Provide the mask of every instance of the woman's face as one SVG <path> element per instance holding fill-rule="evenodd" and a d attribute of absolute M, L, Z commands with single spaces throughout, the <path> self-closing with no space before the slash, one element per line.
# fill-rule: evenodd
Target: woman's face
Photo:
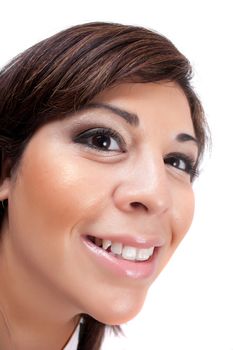
<path fill-rule="evenodd" d="M 103 92 L 93 100 L 91 105 L 84 108 L 76 114 L 61 120 L 48 123 L 36 132 L 26 147 L 15 177 L 10 179 L 8 191 L 9 207 L 8 239 L 14 252 L 15 263 L 22 267 L 30 277 L 31 284 L 40 285 L 55 298 L 62 297 L 63 305 L 72 306 L 73 313 L 86 313 L 107 324 L 119 324 L 125 322 L 135 316 L 143 304 L 148 288 L 163 268 L 188 230 L 193 217 L 194 201 L 191 181 L 198 151 L 188 103 L 183 91 L 174 83 L 123 84 Z"/>

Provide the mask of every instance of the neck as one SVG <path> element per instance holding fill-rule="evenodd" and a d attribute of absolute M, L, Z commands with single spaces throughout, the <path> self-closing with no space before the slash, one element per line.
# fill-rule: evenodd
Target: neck
<path fill-rule="evenodd" d="M 0 348 L 6 350 L 17 350 L 21 349 L 28 350 L 53 350 L 62 349 L 65 345 L 79 322 L 80 318 L 75 311 L 73 306 L 54 290 L 37 276 L 29 271 L 19 259 L 13 250 L 8 239 L 8 235 L 2 231 L 0 245 L 0 278 L 1 282 L 0 297 Z"/>
<path fill-rule="evenodd" d="M 48 350 L 52 350 L 63 349 L 66 344 L 69 340 L 76 326 L 74 319 L 69 323 L 65 324 L 55 325 L 53 324 L 46 328 L 42 326 L 34 324 L 35 325 L 29 324 L 20 325 L 11 320 L 10 321 L 2 309 L 0 312 L 0 348 L 6 350 L 41 350 L 39 349 Z M 1 304 L 0 308 L 3 309 Z"/>

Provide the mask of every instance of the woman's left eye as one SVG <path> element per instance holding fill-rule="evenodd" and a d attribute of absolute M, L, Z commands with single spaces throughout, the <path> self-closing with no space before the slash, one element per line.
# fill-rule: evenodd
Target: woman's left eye
<path fill-rule="evenodd" d="M 83 132 L 74 138 L 74 142 L 82 144 L 90 148 L 94 149 L 98 151 L 103 151 L 107 152 L 118 151 L 124 152 L 124 149 L 125 143 L 121 135 L 114 130 L 109 128 L 93 128 Z"/>
<path fill-rule="evenodd" d="M 198 175 L 197 167 L 196 166 L 196 160 L 189 156 L 184 154 L 174 153 L 175 154 L 170 154 L 165 157 L 164 162 L 164 163 L 174 167 L 190 175 L 191 179 L 191 180 Z"/>

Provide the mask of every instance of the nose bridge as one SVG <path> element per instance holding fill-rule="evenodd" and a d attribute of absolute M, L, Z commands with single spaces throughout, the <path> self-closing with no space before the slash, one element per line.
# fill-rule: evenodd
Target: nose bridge
<path fill-rule="evenodd" d="M 144 151 L 142 155 L 133 161 L 127 175 L 121 184 L 118 190 L 118 199 L 124 209 L 131 210 L 134 208 L 142 207 L 147 211 L 159 213 L 166 211 L 169 207 L 171 200 L 169 185 L 167 179 L 165 166 L 161 154 L 156 154 L 149 151 Z"/>

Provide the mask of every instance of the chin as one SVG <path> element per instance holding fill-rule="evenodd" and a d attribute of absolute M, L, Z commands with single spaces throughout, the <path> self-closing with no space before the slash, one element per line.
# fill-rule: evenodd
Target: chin
<path fill-rule="evenodd" d="M 119 325 L 123 324 L 131 320 L 139 313 L 142 308 L 144 303 L 144 299 L 139 302 L 137 302 L 133 303 L 132 300 L 127 303 L 125 303 L 125 299 L 123 302 L 116 301 L 116 303 L 107 308 L 106 304 L 101 312 L 97 312 L 90 315 L 100 322 L 110 326 Z"/>

